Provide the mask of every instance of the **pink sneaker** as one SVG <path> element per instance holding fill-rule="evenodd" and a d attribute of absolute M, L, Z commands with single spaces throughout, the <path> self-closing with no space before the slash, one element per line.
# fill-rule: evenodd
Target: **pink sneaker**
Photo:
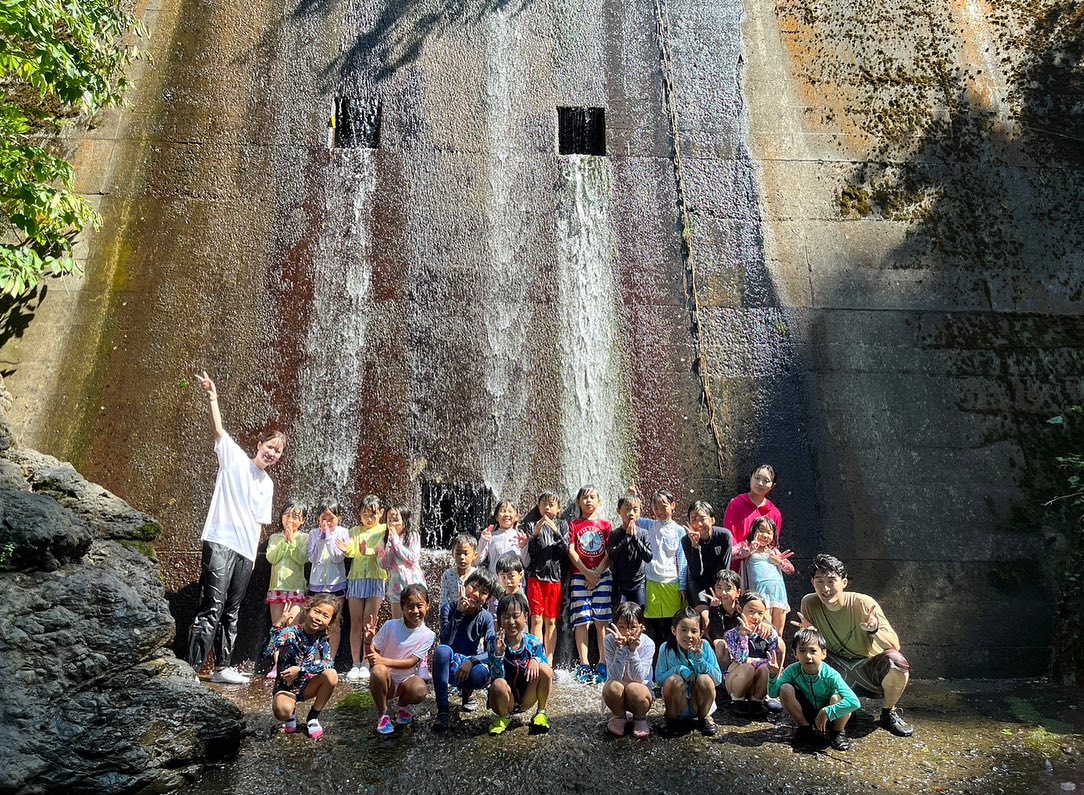
<path fill-rule="evenodd" d="M 313 718 L 307 722 L 307 732 L 310 738 L 314 740 L 320 740 L 324 733 L 321 725 L 317 719 Z"/>
<path fill-rule="evenodd" d="M 395 728 L 390 717 L 387 713 L 381 715 L 376 728 L 378 733 L 384 735 L 389 735 L 395 732 Z"/>
<path fill-rule="evenodd" d="M 414 718 L 413 711 L 406 707 L 400 707 L 397 712 L 396 722 L 401 725 L 408 725 L 412 723 Z"/>
<path fill-rule="evenodd" d="M 297 724 L 296 717 L 292 717 L 282 725 L 281 731 L 284 733 L 291 734 L 296 733 L 298 729 Z"/>

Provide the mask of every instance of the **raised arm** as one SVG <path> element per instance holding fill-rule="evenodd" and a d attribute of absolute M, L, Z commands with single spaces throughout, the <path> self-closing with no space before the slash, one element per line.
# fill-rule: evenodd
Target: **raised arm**
<path fill-rule="evenodd" d="M 222 423 L 216 387 L 213 381 L 208 375 L 205 370 L 202 374 L 195 376 L 199 381 L 202 388 L 207 394 L 209 399 L 212 427 L 216 440 L 222 437 L 225 432 Z"/>

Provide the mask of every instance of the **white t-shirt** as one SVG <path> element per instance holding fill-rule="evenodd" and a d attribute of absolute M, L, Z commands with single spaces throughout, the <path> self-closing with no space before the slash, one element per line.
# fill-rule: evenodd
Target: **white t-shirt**
<path fill-rule="evenodd" d="M 215 450 L 219 460 L 219 469 L 201 540 L 220 544 L 255 562 L 261 524 L 271 523 L 274 486 L 268 474 L 254 465 L 249 457 L 229 435 L 224 433 L 216 442 Z"/>
<path fill-rule="evenodd" d="M 413 629 L 408 629 L 402 619 L 391 619 L 384 623 L 373 640 L 373 646 L 381 655 L 390 659 L 406 659 L 414 655 L 422 662 L 436 639 L 435 633 L 423 624 Z M 421 662 L 411 669 L 391 669 L 392 680 L 396 685 L 417 674 Z"/>

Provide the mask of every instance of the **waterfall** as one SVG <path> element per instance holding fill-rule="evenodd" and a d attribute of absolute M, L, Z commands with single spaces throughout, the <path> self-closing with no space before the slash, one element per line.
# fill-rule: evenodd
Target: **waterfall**
<path fill-rule="evenodd" d="M 359 418 L 367 385 L 362 383 L 368 325 L 373 306 L 371 295 L 370 232 L 375 175 L 370 149 L 359 148 L 333 150 L 323 206 L 325 228 L 316 246 L 311 266 L 312 296 L 303 348 L 304 360 L 299 377 L 299 417 L 294 434 L 293 455 L 298 493 L 346 498 L 351 497 L 351 476 L 355 465 L 360 431 Z"/>
<path fill-rule="evenodd" d="M 527 177 L 518 110 L 530 101 L 522 94 L 530 82 L 524 71 L 523 36 L 508 6 L 495 8 L 485 15 L 487 80 L 484 86 L 487 134 L 491 155 L 489 163 L 489 195 L 486 207 L 488 272 L 482 308 L 483 346 L 483 384 L 490 411 L 490 423 L 478 430 L 479 446 L 478 453 L 482 479 L 499 495 L 517 499 L 524 489 L 530 470 L 527 439 L 526 334 L 532 309 L 529 300 L 529 252 L 524 245 L 529 202 L 520 189 Z"/>
<path fill-rule="evenodd" d="M 594 484 L 601 490 L 605 515 L 612 515 L 619 495 L 626 489 L 623 479 L 626 430 L 625 408 L 628 404 L 620 361 L 615 279 L 616 237 L 611 221 L 612 189 L 612 167 L 608 158 L 576 155 L 560 158 L 561 166 L 557 213 L 559 286 L 561 325 L 559 345 L 563 381 L 561 430 L 563 489 L 571 497 L 584 484 Z"/>

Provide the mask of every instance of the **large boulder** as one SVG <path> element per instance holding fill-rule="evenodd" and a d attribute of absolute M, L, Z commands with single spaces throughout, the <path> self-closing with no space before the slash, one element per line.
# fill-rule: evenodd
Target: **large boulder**
<path fill-rule="evenodd" d="M 190 667 L 169 650 L 176 628 L 165 598 L 161 574 L 148 542 L 157 535 L 156 523 L 104 489 L 83 479 L 71 466 L 32 451 L 19 449 L 7 433 L 0 409 L 0 605 L 0 668 L 5 674 L 0 699 L 0 793 L 103 792 L 165 791 L 192 781 L 207 763 L 236 753 L 243 728 L 242 714 L 234 705 L 201 685 Z"/>

